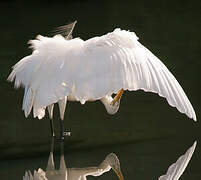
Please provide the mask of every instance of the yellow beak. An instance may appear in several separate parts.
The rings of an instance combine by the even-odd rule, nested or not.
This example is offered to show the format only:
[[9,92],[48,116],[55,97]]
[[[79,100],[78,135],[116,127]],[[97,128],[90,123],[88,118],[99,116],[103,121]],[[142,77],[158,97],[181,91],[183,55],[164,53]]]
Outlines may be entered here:
[[124,180],[123,174],[122,173],[120,169],[121,168],[116,169],[112,168],[115,172],[117,175],[119,179],[120,180]]
[[121,169],[117,174],[117,175],[119,178],[119,180],[124,180],[123,173],[122,175]]
[[123,94],[124,91],[125,90],[121,89],[114,98],[112,102],[111,103],[113,106],[116,102],[120,102],[120,100]]

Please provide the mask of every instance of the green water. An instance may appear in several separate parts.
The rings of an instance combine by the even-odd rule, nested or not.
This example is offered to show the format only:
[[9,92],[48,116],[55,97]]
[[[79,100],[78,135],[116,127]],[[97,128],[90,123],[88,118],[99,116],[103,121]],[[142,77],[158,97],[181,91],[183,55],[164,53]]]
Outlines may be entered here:
[[[135,31],[141,42],[163,61],[179,81],[196,111],[198,121],[196,124],[174,108],[169,107],[165,99],[158,97],[158,95],[141,91],[133,92],[126,92],[122,99],[121,106],[118,113],[113,116],[108,115],[100,102],[87,103],[84,107],[78,103],[68,103],[65,118],[65,129],[72,131],[72,137],[65,141],[66,160],[70,167],[95,165],[103,159],[108,152],[116,152],[119,156],[126,179],[156,179],[166,171],[168,166],[176,160],[197,139],[198,145],[195,153],[182,179],[196,180],[201,178],[199,167],[201,162],[200,145],[200,125],[199,118],[201,114],[201,82],[201,65],[200,60],[201,38],[200,34],[201,30],[200,11],[201,3],[197,1],[166,2],[154,1],[91,1],[75,1],[43,2],[37,1],[33,4],[21,1],[0,3],[0,41],[0,94],[1,98],[0,109],[0,179],[20,179],[25,170],[41,167],[45,168],[49,147],[49,123],[47,117],[40,121],[31,117],[25,119],[21,107],[23,95],[23,90],[14,90],[13,84],[6,81],[12,66],[23,57],[31,53],[26,42],[39,34],[46,35],[51,35],[51,31],[57,26],[63,25],[71,21],[77,20],[74,36],[84,39],[105,34],[117,27]],[[103,179],[115,178],[113,173],[99,177]],[[58,122],[55,118],[56,131],[58,131]],[[58,111],[56,107],[55,117],[58,117]]]

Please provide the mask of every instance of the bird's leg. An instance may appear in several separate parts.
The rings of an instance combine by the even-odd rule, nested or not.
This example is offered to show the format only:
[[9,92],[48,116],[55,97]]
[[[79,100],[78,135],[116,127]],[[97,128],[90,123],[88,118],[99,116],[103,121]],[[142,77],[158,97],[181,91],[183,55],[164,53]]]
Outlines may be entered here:
[[54,138],[52,135],[51,140],[50,153],[47,166],[46,171],[49,170],[54,170],[55,169],[54,162],[53,154],[54,148]]
[[60,119],[60,140],[63,141],[65,136],[71,136],[71,132],[69,131],[65,131],[63,130],[64,128],[64,124],[63,126],[64,120]]
[[53,153],[54,149],[54,138],[52,136],[51,141],[51,145],[50,152]]
[[63,131],[63,127],[64,115],[67,102],[67,95],[65,98],[58,101],[59,108],[60,112],[60,140],[64,140],[64,136],[70,136],[70,132],[65,132]]
[[64,139],[63,125],[63,123],[64,123],[62,119],[60,119],[60,140],[63,141]]
[[55,137],[54,129],[53,118],[53,114],[54,104],[52,104],[48,106],[48,111],[50,120],[50,124],[51,136],[54,137]]
[[67,177],[66,164],[65,165],[64,151],[64,141],[60,141],[60,168],[59,169],[62,173],[63,175],[63,172],[66,177]]
[[60,155],[63,156],[64,154],[64,142],[62,140],[60,143]]
[[54,119],[50,118],[50,127],[51,133],[51,137],[55,137],[54,129],[53,120]]

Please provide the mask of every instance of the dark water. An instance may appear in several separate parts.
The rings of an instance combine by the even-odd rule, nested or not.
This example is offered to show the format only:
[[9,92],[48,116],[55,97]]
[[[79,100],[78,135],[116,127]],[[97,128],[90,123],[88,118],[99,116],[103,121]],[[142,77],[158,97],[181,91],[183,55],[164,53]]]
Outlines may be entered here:
[[[166,101],[154,94],[141,92],[126,92],[123,98],[119,112],[114,116],[108,116],[101,102],[88,103],[82,107],[79,103],[68,103],[65,119],[65,127],[72,131],[72,137],[65,142],[66,159],[69,166],[79,167],[98,164],[110,152],[116,152],[121,161],[125,179],[155,179],[166,172],[168,166],[172,163],[192,145],[195,139],[199,142],[189,165],[181,179],[189,179],[194,180],[201,179],[200,166],[201,162],[200,143],[200,134],[201,130],[199,121],[201,113],[201,68],[200,58],[201,40],[200,1],[179,1],[175,2],[167,1],[89,1],[71,1],[43,2],[37,1],[30,3],[21,1],[0,3],[0,77],[0,93],[1,99],[0,108],[0,179],[20,179],[27,169],[45,168],[49,147],[49,125],[48,118],[39,121],[30,117],[25,120],[21,107],[23,90],[14,91],[12,83],[5,82],[12,66],[24,56],[32,53],[27,47],[27,41],[39,34],[46,35],[51,35],[51,31],[54,27],[62,25],[74,20],[78,21],[73,36],[85,39],[104,34],[118,27],[136,32],[141,42],[163,61],[182,85],[196,112],[198,121],[196,124],[174,108],[169,107]],[[113,173],[96,178],[106,179],[116,178]],[[55,120],[56,131],[59,125]],[[57,109],[54,117],[58,117]]]
[[[116,153],[120,159],[122,172],[123,172],[125,179],[146,179],[153,180],[158,179],[158,177],[166,173],[168,167],[176,161],[192,144],[192,138],[185,138],[185,140],[181,138],[167,138],[165,139],[154,139],[147,141],[142,141],[119,145],[115,146],[96,148],[73,152],[65,154],[66,163],[67,167],[78,167],[97,166],[102,162],[106,155],[112,152]],[[45,155],[32,158],[22,158],[15,160],[5,160],[0,162],[1,172],[1,178],[6,179],[20,179],[28,169],[32,169],[30,170],[41,168],[45,169],[46,167],[48,157],[49,156]],[[200,179],[200,165],[199,167],[200,159],[198,156],[199,152],[199,144],[185,172],[180,179]],[[88,179],[117,179],[116,175],[111,171],[108,173],[106,173],[99,177],[94,177],[88,176]],[[55,155],[56,163],[57,168],[59,164],[59,156]]]
[[[148,179],[153,180],[166,173],[168,167],[178,159],[192,144],[192,138],[185,138],[185,140],[181,138],[170,138],[168,139],[154,139],[147,141],[143,141],[135,142],[127,144],[123,144],[116,146],[98,148],[88,149],[83,151],[67,153],[65,155],[67,167],[78,167],[97,166],[104,159],[106,155],[112,152],[116,153],[120,159],[122,171],[126,179]],[[46,167],[48,156],[45,155],[32,158],[22,158],[15,160],[6,160],[0,163],[1,171],[1,177],[5,177],[5,179],[20,179],[26,170],[31,169],[31,170],[41,168],[45,169]],[[181,179],[200,179],[200,166],[196,166],[196,164],[199,164],[200,160],[198,156],[199,152],[199,144],[194,155]],[[118,179],[112,171],[96,178],[98,179]],[[56,155],[56,164],[58,168],[59,161],[59,157],[60,156]],[[89,180],[95,178],[89,176]]]

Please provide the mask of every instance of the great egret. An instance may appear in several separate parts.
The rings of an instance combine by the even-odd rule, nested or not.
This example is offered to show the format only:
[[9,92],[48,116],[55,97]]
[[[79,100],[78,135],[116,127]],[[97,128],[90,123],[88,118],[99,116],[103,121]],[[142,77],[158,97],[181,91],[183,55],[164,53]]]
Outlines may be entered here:
[[[113,164],[113,168],[114,170],[118,175],[120,179],[123,179],[123,177],[119,167],[119,161],[116,155],[112,153],[108,155],[104,161],[97,167],[83,168],[68,168],[66,169],[65,161],[64,160],[64,156],[61,156],[60,164],[60,168],[59,170],[55,170],[54,166],[53,153],[50,153],[50,154],[47,167],[46,172],[39,168],[38,171],[34,171],[34,175],[33,177],[30,171],[26,172],[24,178],[23,176],[23,180],[76,180],[86,180],[86,176],[90,175],[95,176],[99,176],[103,174],[104,172],[109,171],[112,166],[112,165],[109,164]],[[164,175],[160,176],[158,180],[178,180],[183,173],[189,162],[192,156],[196,146],[196,142],[194,142],[194,144],[188,149],[184,155],[180,156],[180,158],[174,163],[169,167],[167,173]]]
[[[196,115],[192,106],[179,83],[163,63],[145,47],[139,41],[135,33],[119,29],[115,29],[114,31],[99,37],[95,37],[85,41],[79,38],[70,39],[76,21],[68,26],[69,29],[66,38],[59,34],[52,37],[46,37],[38,35],[35,40],[28,41],[33,50],[32,54],[23,58],[14,66],[12,71],[8,78],[9,81],[15,81],[15,88],[22,86],[25,88],[22,110],[23,108],[26,118],[30,113],[33,106],[33,116],[42,119],[45,115],[45,109],[48,108],[50,119],[53,119],[53,111],[54,103],[58,102],[60,111],[61,130],[67,101],[80,101],[82,105],[87,101],[91,101],[100,100],[104,105],[109,114],[114,114],[118,111],[122,94],[124,90],[135,91],[141,89],[145,91],[157,93],[161,96],[166,98],[169,104],[196,121]],[[117,94],[114,99],[111,96],[113,93]],[[63,136],[62,129],[61,136]]]
[[39,167],[38,171],[34,171],[34,175],[33,177],[30,171],[26,172],[24,178],[23,176],[23,180],[84,180],[88,179],[85,177],[90,176],[99,176],[106,172],[110,171],[112,168],[119,178],[119,180],[124,180],[120,167],[120,163],[118,158],[113,152],[106,156],[106,157],[100,165],[96,167],[76,168],[66,168],[65,159],[64,161],[63,145],[63,141],[60,141],[61,147],[60,167],[59,170],[55,170],[53,154],[54,142],[54,138],[52,138],[52,142],[51,149],[48,161],[46,170],[45,172],[40,168]]

